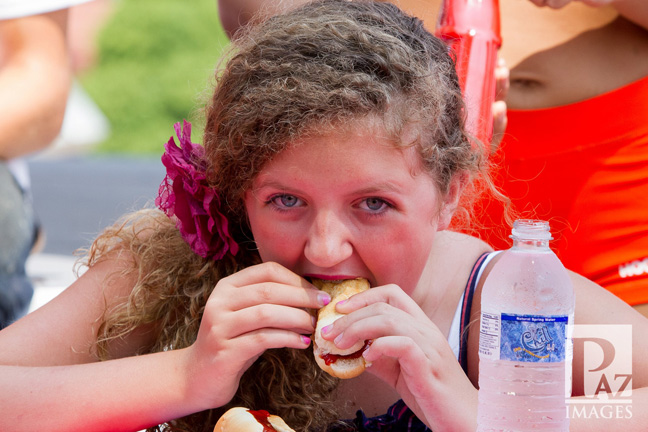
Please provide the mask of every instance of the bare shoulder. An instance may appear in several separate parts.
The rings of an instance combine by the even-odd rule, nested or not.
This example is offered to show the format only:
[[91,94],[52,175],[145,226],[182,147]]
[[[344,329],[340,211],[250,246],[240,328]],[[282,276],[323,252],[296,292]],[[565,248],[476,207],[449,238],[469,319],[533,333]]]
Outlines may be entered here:
[[450,283],[462,290],[475,263],[483,253],[492,251],[492,247],[485,242],[475,237],[457,232],[445,230],[438,233],[434,244],[430,259],[430,264],[438,275],[445,275],[451,278]]
[[434,275],[435,284],[444,283],[446,287],[446,291],[450,293],[456,292],[460,296],[466,284],[471,271],[478,259],[483,253],[492,251],[492,248],[485,242],[473,236],[451,231],[440,231],[435,239],[429,261],[428,266],[430,270]]
[[438,259],[444,261],[460,263],[465,263],[472,267],[478,257],[482,254],[493,250],[491,246],[479,238],[465,234],[448,230],[438,232],[433,247],[433,252]]
[[446,231],[439,231],[435,239],[427,263],[419,281],[420,291],[425,294],[416,300],[420,306],[435,323],[443,334],[448,335],[452,321],[461,297],[468,282],[472,270],[479,257],[484,253],[493,250],[488,244],[474,237],[456,232]]

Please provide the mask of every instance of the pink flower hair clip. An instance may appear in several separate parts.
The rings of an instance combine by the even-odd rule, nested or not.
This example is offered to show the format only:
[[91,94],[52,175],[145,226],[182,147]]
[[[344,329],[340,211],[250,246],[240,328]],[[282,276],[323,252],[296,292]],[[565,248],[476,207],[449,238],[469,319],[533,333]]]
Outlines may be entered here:
[[226,253],[237,254],[239,247],[228,232],[228,220],[220,211],[220,198],[216,190],[210,187],[206,179],[206,164],[204,158],[204,147],[191,142],[191,124],[185,120],[182,127],[179,122],[173,125],[180,143],[180,148],[176,144],[172,136],[165,146],[165,151],[161,159],[168,172],[161,184],[155,203],[167,216],[176,218],[176,226],[193,251],[204,258],[221,259]]

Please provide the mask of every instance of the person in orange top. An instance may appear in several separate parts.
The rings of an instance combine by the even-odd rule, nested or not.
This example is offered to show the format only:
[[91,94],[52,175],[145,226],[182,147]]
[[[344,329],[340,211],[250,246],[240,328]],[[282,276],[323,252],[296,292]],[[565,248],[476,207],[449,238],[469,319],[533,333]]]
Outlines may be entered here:
[[[592,279],[629,303],[645,311],[648,299],[648,204],[644,198],[648,195],[648,82],[648,77],[588,100],[553,108],[530,110],[508,110],[509,126],[501,146],[501,163],[497,174],[503,190],[523,212],[550,221],[556,237],[555,246],[565,266]],[[486,209],[484,236],[494,247],[502,247],[508,243],[503,231],[495,227],[501,207],[493,204]]]
[[[648,36],[648,4],[643,0],[533,0],[527,1],[499,0],[503,43],[499,54],[510,68],[510,84],[506,98],[508,125],[493,159],[497,168],[495,179],[521,216],[549,220],[556,237],[556,251],[567,267],[596,281],[648,316],[648,202],[644,198],[648,193]],[[266,14],[305,1],[242,0],[219,0],[221,19],[230,36],[259,10]],[[476,214],[477,234],[497,248],[508,247],[508,228],[502,228],[502,210],[500,204],[484,203],[484,209]],[[429,30],[435,27],[441,0],[392,0],[401,8],[424,19]]]

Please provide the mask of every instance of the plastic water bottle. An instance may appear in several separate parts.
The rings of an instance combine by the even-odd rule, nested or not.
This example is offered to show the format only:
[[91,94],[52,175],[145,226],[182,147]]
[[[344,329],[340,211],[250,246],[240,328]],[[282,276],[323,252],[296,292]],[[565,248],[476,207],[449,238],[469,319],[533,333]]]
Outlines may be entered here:
[[567,400],[571,394],[571,375],[574,298],[573,286],[565,268],[549,247],[551,236],[548,222],[536,220],[516,220],[512,231],[513,247],[503,253],[486,280],[482,291],[479,359],[478,432],[493,431],[569,431]]
[[496,83],[494,74],[497,60],[497,52],[502,42],[500,31],[499,0],[443,0],[435,33],[448,44],[455,58],[456,70],[467,108],[466,119],[466,129],[486,146],[490,144],[493,131],[492,105],[495,97]]

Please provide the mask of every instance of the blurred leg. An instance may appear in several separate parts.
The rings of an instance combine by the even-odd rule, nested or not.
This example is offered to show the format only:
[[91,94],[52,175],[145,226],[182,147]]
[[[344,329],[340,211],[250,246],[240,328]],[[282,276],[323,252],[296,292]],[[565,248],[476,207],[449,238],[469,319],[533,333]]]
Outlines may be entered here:
[[0,329],[8,325],[26,313],[33,294],[33,287],[26,274],[25,264],[33,243],[35,234],[34,223],[34,216],[30,201],[25,197],[23,192],[16,182],[13,176],[4,162],[0,162]]

